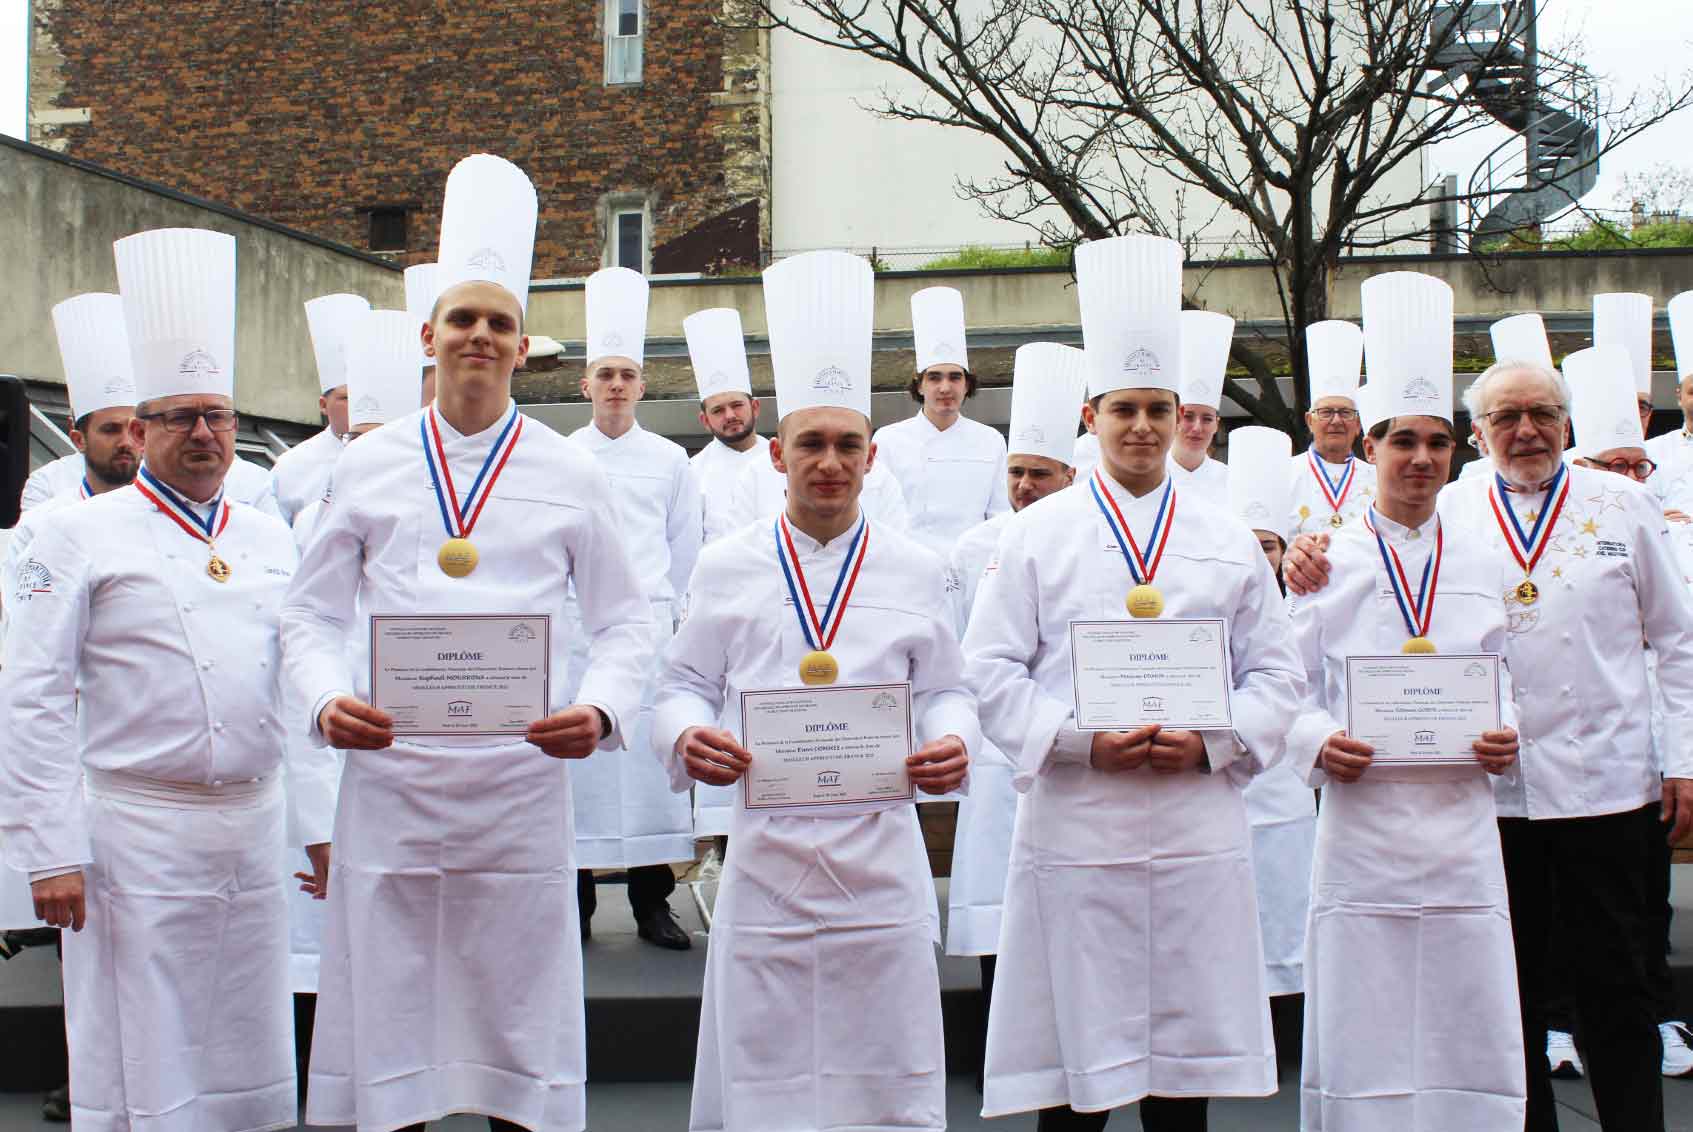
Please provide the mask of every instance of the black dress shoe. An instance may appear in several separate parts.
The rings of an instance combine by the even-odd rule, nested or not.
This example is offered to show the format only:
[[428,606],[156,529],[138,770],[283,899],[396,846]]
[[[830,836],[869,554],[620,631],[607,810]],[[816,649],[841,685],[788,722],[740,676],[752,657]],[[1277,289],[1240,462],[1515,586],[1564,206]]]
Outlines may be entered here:
[[691,939],[676,921],[667,904],[640,912],[636,917],[639,938],[659,947],[678,951],[691,949]]
[[68,1123],[71,1118],[70,1098],[67,1084],[51,1091],[45,1096],[42,1107],[42,1116],[44,1120],[56,1123]]

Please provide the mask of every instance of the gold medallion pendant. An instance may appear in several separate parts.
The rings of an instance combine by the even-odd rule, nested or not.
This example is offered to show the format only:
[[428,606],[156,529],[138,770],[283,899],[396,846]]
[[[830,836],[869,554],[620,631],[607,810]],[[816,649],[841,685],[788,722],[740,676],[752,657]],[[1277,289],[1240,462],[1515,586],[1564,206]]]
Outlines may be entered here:
[[1433,641],[1427,637],[1419,635],[1411,638],[1404,643],[1401,650],[1403,654],[1437,654],[1437,649]]
[[455,578],[464,578],[475,570],[479,561],[479,554],[472,542],[468,538],[455,537],[447,540],[438,551],[437,560],[440,569],[446,574]]
[[839,664],[828,651],[816,650],[808,653],[802,658],[799,667],[799,676],[803,683],[809,686],[825,686],[835,684],[839,675]]
[[221,583],[226,583],[232,575],[232,569],[228,563],[219,556],[214,551],[207,564],[206,569],[207,574],[214,580]]
[[1538,601],[1539,595],[1538,586],[1530,579],[1526,578],[1515,588],[1514,595],[1517,601],[1523,605],[1533,605]]
[[1344,518],[1339,512],[1335,512],[1331,516],[1329,521],[1332,528],[1341,528],[1344,524]]
[[1132,588],[1125,601],[1126,610],[1135,618],[1157,618],[1164,610],[1164,600],[1160,591],[1154,586],[1142,583]]

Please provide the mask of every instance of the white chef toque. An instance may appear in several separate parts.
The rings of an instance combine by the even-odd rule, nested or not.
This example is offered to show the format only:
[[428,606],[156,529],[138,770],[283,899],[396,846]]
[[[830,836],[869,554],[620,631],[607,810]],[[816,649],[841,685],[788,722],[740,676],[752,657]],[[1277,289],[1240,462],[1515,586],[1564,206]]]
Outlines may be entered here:
[[682,324],[701,403],[718,394],[736,392],[752,395],[752,388],[741,319],[738,310],[731,308],[712,308],[696,312],[684,319]]
[[359,319],[371,309],[368,301],[358,295],[341,293],[323,296],[307,301],[304,306],[319,378],[320,391],[325,394],[347,382],[349,336]]
[[918,291],[911,296],[910,305],[915,344],[916,372],[920,374],[937,365],[952,364],[969,372],[963,295],[952,287],[930,287]]
[[52,315],[64,370],[72,420],[78,420],[93,412],[117,406],[133,407],[138,401],[121,295],[106,293],[84,293],[63,301],[52,307]]
[[411,316],[418,339],[418,350],[421,359],[420,366],[426,367],[435,365],[435,359],[425,353],[421,341],[421,326],[430,321],[434,305],[440,294],[439,280],[440,272],[439,263],[424,263],[405,268],[404,275],[407,314]]
[[1009,453],[1049,458],[1071,465],[1082,405],[1086,397],[1086,359],[1082,350],[1060,344],[1040,342],[1021,345],[1014,354],[1014,371],[1007,448]]
[[643,365],[649,289],[646,279],[637,272],[621,267],[609,267],[597,271],[587,279],[585,289],[587,334],[586,350],[587,366],[589,373],[599,361],[608,357],[629,358],[638,368]]
[[1562,369],[1572,395],[1571,414],[1578,456],[1591,457],[1616,447],[1644,447],[1644,437],[1640,423],[1633,364],[1627,352],[1620,347],[1612,345],[1588,348],[1572,353],[1565,358]]
[[1383,384],[1366,382],[1358,388],[1354,397],[1355,406],[1358,413],[1361,430],[1366,433],[1377,424],[1392,414],[1383,413],[1381,407],[1385,401],[1383,395],[1387,387]]
[[1453,292],[1448,284],[1432,276],[1409,272],[1393,272],[1375,276],[1361,284],[1366,364],[1370,385],[1380,386],[1373,409],[1377,422],[1401,415],[1423,415],[1453,420]]
[[371,423],[385,424],[419,409],[421,397],[416,347],[416,328],[410,311],[368,310],[358,315],[348,327],[347,350],[348,427]]
[[134,371],[137,404],[178,395],[234,396],[236,276],[236,241],[231,235],[199,229],[173,228],[151,230],[118,239],[113,247]]
[[1673,297],[1667,305],[1667,309],[1676,361],[1678,380],[1693,376],[1693,291],[1684,291]]
[[1509,317],[1492,323],[1489,331],[1496,362],[1515,362],[1531,364],[1550,371],[1555,367],[1543,318],[1537,313],[1526,313]]
[[1628,354],[1637,395],[1645,396],[1651,395],[1653,302],[1651,296],[1637,293],[1606,293],[1593,296],[1593,346],[1612,346],[1621,348]]
[[1174,240],[1148,235],[1127,235],[1078,244],[1074,254],[1081,320],[1089,372],[1089,398],[1122,389],[1155,388],[1180,393],[1182,343],[1180,333],[1182,248]]
[[1341,397],[1355,403],[1361,377],[1364,347],[1362,330],[1354,323],[1342,320],[1323,320],[1306,327],[1306,356],[1310,403],[1314,404],[1324,397]]
[[460,160],[450,173],[446,184],[438,258],[437,297],[449,288],[468,281],[488,281],[503,287],[517,299],[521,310],[526,311],[539,202],[534,187],[522,170],[502,157],[478,153]]
[[1181,343],[1181,399],[1184,404],[1194,404],[1220,410],[1226,369],[1232,344],[1235,323],[1233,318],[1216,312],[1184,309],[1179,316]]
[[874,306],[874,272],[866,259],[840,251],[815,251],[780,260],[763,272],[762,281],[779,420],[794,411],[818,406],[855,409],[869,419],[871,412],[871,355]]
[[1253,529],[1271,531],[1287,542],[1293,504],[1292,482],[1288,469],[1292,454],[1291,438],[1280,430],[1254,425],[1231,430],[1228,446],[1228,485],[1230,508],[1236,516]]

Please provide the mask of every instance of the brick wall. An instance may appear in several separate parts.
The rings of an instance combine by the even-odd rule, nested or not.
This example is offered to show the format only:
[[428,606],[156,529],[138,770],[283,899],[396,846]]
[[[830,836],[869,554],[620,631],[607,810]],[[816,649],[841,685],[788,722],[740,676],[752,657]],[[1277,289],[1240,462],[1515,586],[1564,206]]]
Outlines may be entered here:
[[[601,0],[496,0],[474,5],[396,0],[36,0],[33,8],[32,141],[356,247],[368,247],[368,209],[397,206],[408,208],[406,264],[433,257],[444,181],[453,161],[473,151],[495,152],[520,164],[536,183],[541,202],[535,278],[583,275],[601,265],[607,197],[645,198],[651,215],[650,247],[666,249],[664,271],[700,270],[725,261],[756,259],[767,223],[769,185],[748,177],[747,145],[760,145],[755,116],[750,124],[745,35],[724,31],[717,21],[737,0],[655,0],[647,12],[642,83],[606,86]],[[726,44],[739,63],[725,74]]]

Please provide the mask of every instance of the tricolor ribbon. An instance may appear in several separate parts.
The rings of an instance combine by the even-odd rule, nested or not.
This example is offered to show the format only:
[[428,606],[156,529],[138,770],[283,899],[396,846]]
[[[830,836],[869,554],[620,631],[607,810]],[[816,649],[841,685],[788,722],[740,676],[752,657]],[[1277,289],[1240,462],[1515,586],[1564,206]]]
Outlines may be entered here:
[[1338,481],[1331,480],[1327,472],[1325,463],[1316,454],[1313,448],[1307,454],[1309,465],[1331,510],[1336,513],[1340,511],[1355,479],[1356,461],[1354,455],[1348,454],[1343,471]]
[[1443,526],[1437,517],[1434,549],[1424,568],[1417,593],[1413,597],[1407,574],[1395,548],[1388,544],[1374,523],[1375,509],[1372,505],[1363,516],[1364,525],[1375,538],[1404,622],[1411,637],[1428,637],[1437,588],[1444,543]]
[[211,513],[202,520],[190,503],[152,474],[144,463],[139,470],[135,484],[139,492],[164,514],[191,536],[209,545],[222,534],[229,520],[230,508],[221,489],[212,506]]
[[481,511],[521,434],[522,418],[513,405],[508,416],[462,504],[455,490],[440,434],[435,406],[431,404],[419,421],[425,456],[445,529],[450,537],[467,538],[475,526]]
[[1101,471],[1096,468],[1089,485],[1098,509],[1115,537],[1135,584],[1150,584],[1154,579],[1172,528],[1175,505],[1173,483],[1166,477],[1166,485],[1147,544],[1151,554],[1150,559],[1142,552],[1121,512],[1105,485]]
[[94,493],[90,484],[86,476],[81,479],[79,486],[79,499],[86,500],[92,497]]
[[777,556],[809,647],[815,651],[828,651],[837,634],[867,550],[868,539],[867,518],[861,517],[823,614],[819,617],[794,545],[784,513],[778,516],[774,529]]
[[1562,463],[1548,486],[1546,504],[1530,531],[1525,532],[1505,497],[1511,490],[1502,477],[1496,471],[1495,482],[1490,486],[1489,499],[1493,512],[1507,544],[1526,577],[1531,576],[1535,567],[1551,542],[1550,534],[1554,527],[1568,497],[1570,485],[1566,467]]

